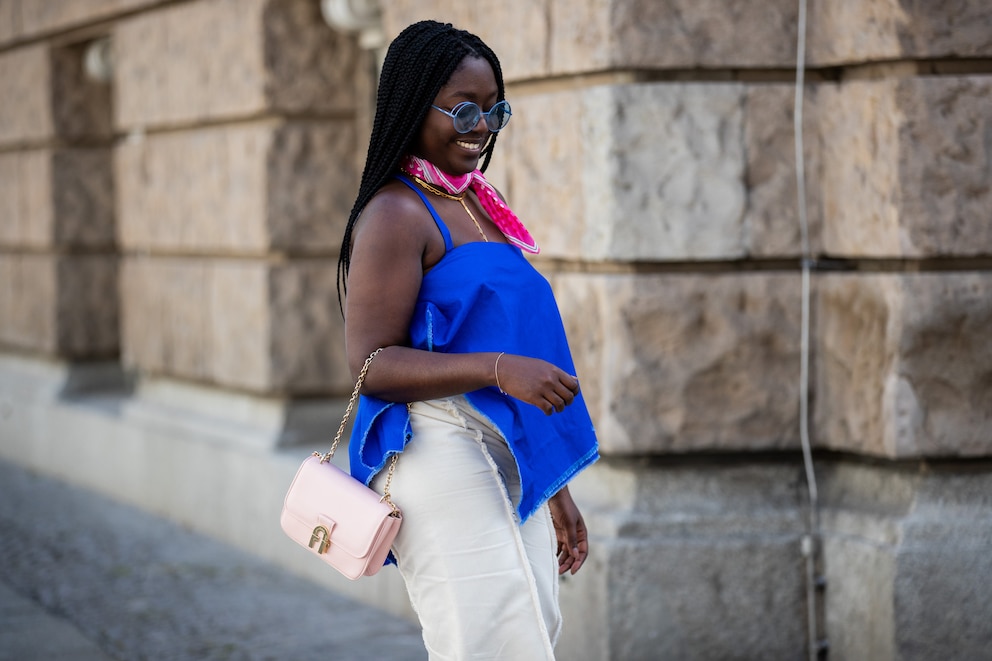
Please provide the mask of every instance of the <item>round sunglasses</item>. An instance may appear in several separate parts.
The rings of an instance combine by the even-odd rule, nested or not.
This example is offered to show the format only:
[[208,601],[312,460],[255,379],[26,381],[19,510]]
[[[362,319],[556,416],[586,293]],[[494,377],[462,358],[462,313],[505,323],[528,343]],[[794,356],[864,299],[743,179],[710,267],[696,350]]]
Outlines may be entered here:
[[470,101],[461,102],[449,111],[432,104],[433,108],[451,117],[455,130],[462,134],[472,131],[477,124],[480,118],[484,118],[489,131],[495,133],[505,127],[508,123],[512,114],[509,103],[504,100],[496,103],[484,113],[479,105]]

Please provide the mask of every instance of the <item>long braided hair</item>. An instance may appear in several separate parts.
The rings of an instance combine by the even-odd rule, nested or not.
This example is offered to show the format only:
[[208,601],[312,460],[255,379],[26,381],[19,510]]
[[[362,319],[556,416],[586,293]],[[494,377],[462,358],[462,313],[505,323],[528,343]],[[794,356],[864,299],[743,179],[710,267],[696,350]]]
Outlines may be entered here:
[[[376,107],[367,156],[358,193],[344,232],[338,263],[337,284],[339,303],[343,314],[343,299],[347,292],[347,280],[350,264],[352,235],[358,216],[370,200],[390,179],[398,169],[400,160],[408,151],[415,140],[434,99],[463,59],[468,55],[484,58],[492,67],[498,87],[498,101],[505,98],[504,82],[499,61],[494,52],[477,36],[448,24],[428,20],[412,24],[402,31],[390,44],[381,70]],[[493,133],[482,153],[483,159],[480,169],[485,172],[489,164],[497,135]]]

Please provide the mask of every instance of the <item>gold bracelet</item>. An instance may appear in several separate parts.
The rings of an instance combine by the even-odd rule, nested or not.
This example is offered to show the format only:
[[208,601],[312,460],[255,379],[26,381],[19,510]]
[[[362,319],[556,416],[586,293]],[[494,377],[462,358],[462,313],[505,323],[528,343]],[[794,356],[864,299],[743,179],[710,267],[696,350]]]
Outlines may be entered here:
[[496,382],[497,388],[499,389],[500,393],[505,395],[507,394],[502,388],[500,384],[498,373],[498,368],[499,362],[501,358],[506,352],[500,352],[496,359],[494,367],[494,371]]

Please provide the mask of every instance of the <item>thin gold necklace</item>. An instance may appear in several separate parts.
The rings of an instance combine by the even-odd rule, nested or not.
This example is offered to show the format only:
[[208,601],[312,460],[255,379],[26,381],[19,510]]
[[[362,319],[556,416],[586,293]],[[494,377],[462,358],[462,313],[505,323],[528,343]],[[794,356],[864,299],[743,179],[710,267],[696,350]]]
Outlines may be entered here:
[[490,242],[478,221],[465,202],[466,193],[464,192],[460,195],[456,196],[443,191],[434,185],[416,176],[411,174],[414,181],[427,191],[435,195],[448,199],[458,201],[472,220],[479,232],[485,242]]

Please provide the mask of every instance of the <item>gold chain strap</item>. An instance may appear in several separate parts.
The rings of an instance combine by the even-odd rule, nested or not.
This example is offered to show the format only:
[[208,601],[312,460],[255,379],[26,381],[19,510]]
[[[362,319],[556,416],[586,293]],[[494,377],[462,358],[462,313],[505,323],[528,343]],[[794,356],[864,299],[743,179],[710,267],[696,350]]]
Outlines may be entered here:
[[[341,423],[329,451],[323,454],[314,451],[312,455],[320,458],[320,464],[329,461],[333,456],[338,446],[356,401],[372,360],[384,349],[379,347],[366,360],[359,374],[355,387],[348,404]],[[398,454],[394,454],[389,467],[383,495],[379,502],[385,502],[393,509],[393,516],[399,516],[399,510],[391,500],[390,493],[390,485],[398,458]]]

